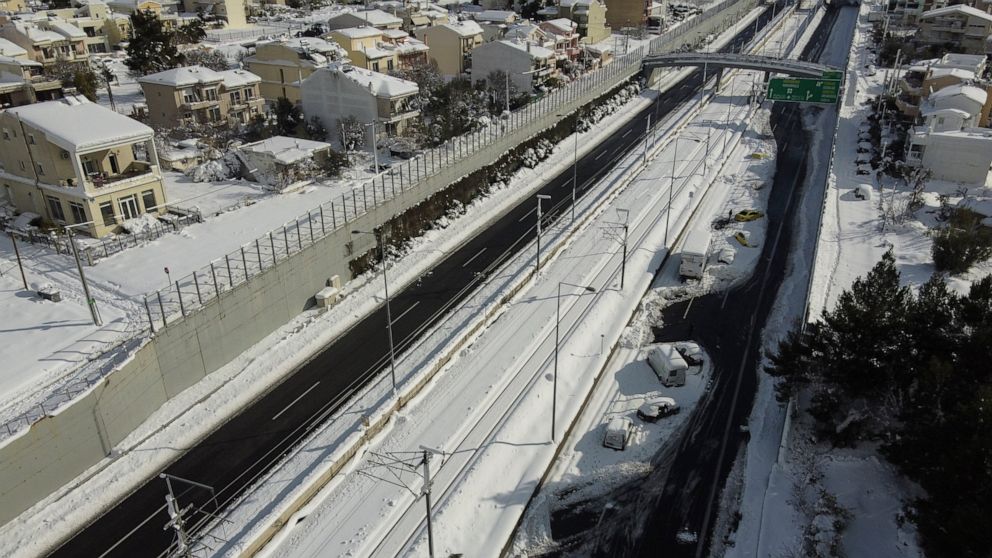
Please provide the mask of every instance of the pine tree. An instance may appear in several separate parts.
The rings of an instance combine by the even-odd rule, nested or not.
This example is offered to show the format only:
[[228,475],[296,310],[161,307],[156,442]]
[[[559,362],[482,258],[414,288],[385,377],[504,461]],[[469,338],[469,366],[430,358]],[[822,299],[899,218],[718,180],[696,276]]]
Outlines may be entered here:
[[161,21],[151,11],[137,11],[130,16],[134,35],[130,40],[126,51],[127,55],[125,63],[134,75],[140,76],[177,67],[183,65],[183,55],[177,50],[175,34],[165,29]]
[[97,90],[99,86],[99,78],[92,69],[86,67],[75,71],[73,78],[73,83],[78,93],[84,96],[92,102],[96,102],[97,98]]

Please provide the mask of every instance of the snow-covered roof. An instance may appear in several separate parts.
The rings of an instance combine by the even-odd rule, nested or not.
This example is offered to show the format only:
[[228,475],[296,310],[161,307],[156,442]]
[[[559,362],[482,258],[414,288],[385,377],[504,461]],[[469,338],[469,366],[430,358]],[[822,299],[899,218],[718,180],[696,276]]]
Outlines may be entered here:
[[229,89],[253,84],[261,82],[261,77],[245,70],[236,69],[219,72],[223,79],[224,86]]
[[383,37],[395,40],[409,37],[408,33],[400,29],[389,29],[381,31]]
[[921,109],[921,116],[925,117],[938,116],[956,116],[965,120],[971,117],[972,115],[962,109],[950,108],[935,108],[931,106]]
[[936,78],[948,76],[957,78],[963,80],[972,80],[976,77],[974,71],[966,70],[959,68],[937,67],[930,69],[929,78]]
[[932,93],[928,98],[932,101],[937,101],[955,96],[963,96],[983,106],[987,99],[987,93],[981,88],[969,85],[961,84],[955,84]]
[[9,65],[16,65],[22,67],[32,66],[33,67],[40,67],[43,65],[41,63],[31,60],[27,60],[15,58],[8,56],[0,56],[0,64]]
[[970,6],[962,5],[953,5],[927,11],[920,15],[918,19],[926,19],[930,18],[956,14],[983,19],[992,22],[992,15]]
[[69,151],[81,152],[90,149],[107,147],[146,139],[152,136],[153,130],[142,123],[78,96],[64,99],[33,104],[7,109],[8,113],[14,114],[18,119],[39,130],[43,131],[51,142]]
[[147,83],[177,87],[185,87],[200,84],[209,84],[219,82],[224,80],[224,76],[220,73],[205,67],[199,66],[190,66],[184,67],[176,68],[144,76],[136,80],[140,83]]
[[67,37],[76,39],[87,37],[86,33],[71,23],[62,20],[52,19],[47,22],[48,27],[58,33]]
[[377,96],[384,97],[396,97],[415,94],[419,91],[417,83],[410,81],[365,69],[348,66],[338,70],[343,76],[359,84],[368,89]]
[[472,14],[473,19],[478,22],[511,22],[516,20],[518,16],[515,12],[506,10],[485,10]]
[[320,38],[306,37],[288,39],[282,42],[285,46],[301,53],[305,49],[311,52],[315,52],[323,54],[338,52],[343,53],[342,48],[338,44],[330,42]]
[[451,22],[442,24],[438,27],[443,27],[448,29],[463,37],[468,37],[482,34],[483,31],[480,25],[476,21],[465,20],[467,21]]
[[382,36],[382,31],[374,27],[353,27],[349,28],[345,28],[333,30],[331,33],[337,33],[351,39],[358,39]]
[[546,59],[554,56],[554,51],[531,43],[517,41],[501,40],[496,42],[498,43],[526,53],[533,59]]
[[361,10],[343,14],[330,18],[330,23],[338,18],[347,17],[348,19],[357,18],[367,21],[369,25],[374,26],[402,25],[402,20],[384,11],[376,9],[371,9],[367,10]]
[[558,18],[543,22],[548,26],[552,27],[554,31],[557,31],[563,34],[568,34],[575,33],[577,29],[577,24],[571,20],[566,18]]
[[0,55],[11,57],[26,56],[27,52],[25,49],[14,43],[4,38],[0,37]]
[[536,33],[542,36],[546,36],[547,34],[544,30],[540,29],[536,24],[529,23],[521,23],[510,27],[507,31],[505,35],[506,38],[518,38],[525,39]]
[[962,65],[973,66],[978,66],[984,64],[986,61],[986,55],[975,55],[960,53],[947,53],[940,59],[939,63],[943,65],[953,65],[958,66]]
[[566,7],[570,7],[574,5],[583,6],[587,6],[591,4],[593,0],[560,0],[559,5]]
[[44,29],[32,22],[18,21],[13,21],[12,23],[15,30],[25,36],[33,42],[53,42],[66,40],[66,37],[56,32]]
[[285,164],[290,164],[313,157],[314,152],[326,150],[331,148],[330,144],[323,142],[284,136],[276,136],[256,142],[243,145],[239,149],[248,152],[270,155],[279,162]]

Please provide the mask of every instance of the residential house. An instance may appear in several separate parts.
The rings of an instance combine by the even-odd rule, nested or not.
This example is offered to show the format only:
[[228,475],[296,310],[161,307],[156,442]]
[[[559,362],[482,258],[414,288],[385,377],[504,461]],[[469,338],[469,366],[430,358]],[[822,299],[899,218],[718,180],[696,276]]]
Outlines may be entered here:
[[105,0],[112,13],[111,19],[117,29],[111,31],[112,40],[125,41],[131,37],[133,30],[130,23],[129,16],[138,11],[152,13],[162,22],[164,29],[173,30],[190,21],[197,19],[195,15],[184,15],[180,13],[180,5],[178,0]]
[[449,77],[456,77],[468,72],[471,66],[471,51],[483,43],[483,32],[481,26],[473,21],[461,21],[439,25],[417,30],[418,36],[429,48],[429,58],[437,63],[438,69],[442,75]]
[[956,50],[969,54],[984,54],[986,47],[986,39],[992,32],[992,15],[972,7],[964,5],[954,5],[928,11],[919,16],[918,20],[919,30],[916,35],[916,40],[924,44],[952,44]]
[[56,99],[63,97],[62,83],[58,80],[44,75],[42,65],[34,61],[4,56],[0,56],[0,108],[5,108]]
[[329,159],[331,148],[329,143],[284,136],[275,136],[264,140],[245,144],[238,147],[239,157],[248,169],[248,177],[255,181],[281,190],[299,181],[314,177],[313,167],[321,168]]
[[927,111],[941,109],[959,109],[976,118],[975,126],[987,126],[990,109],[990,103],[992,99],[985,88],[969,85],[959,84],[943,88],[929,95],[926,102],[921,107],[921,111]]
[[245,59],[247,70],[261,77],[260,91],[263,98],[271,102],[281,97],[286,98],[295,104],[301,102],[300,83],[317,69],[325,66],[334,61],[343,61],[347,59],[347,53],[336,43],[317,38],[296,38],[287,40],[257,44],[255,54]]
[[4,56],[21,60],[31,60],[28,56],[28,51],[20,46],[4,38],[0,38],[0,56]]
[[427,61],[428,47],[422,42],[412,38],[405,32],[397,29],[383,30],[373,27],[357,27],[333,30],[327,36],[342,47],[354,66],[378,72],[386,73],[395,69],[408,68]]
[[132,119],[79,97],[32,104],[0,111],[0,182],[8,200],[21,212],[32,212],[42,216],[47,223],[87,224],[81,230],[95,237],[118,231],[121,223],[148,213],[164,213],[166,200],[151,128]]
[[555,54],[552,50],[528,43],[506,40],[498,40],[481,45],[472,51],[473,81],[485,80],[492,72],[501,71],[506,72],[510,80],[520,91],[528,93],[541,86],[550,78],[556,76]]
[[558,7],[558,16],[569,19],[577,24],[578,33],[586,43],[595,44],[608,39],[613,32],[607,21],[607,7],[598,0],[560,0]]
[[410,121],[419,116],[419,111],[412,108],[412,100],[420,92],[416,83],[364,69],[335,64],[318,70],[302,81],[302,109],[307,118],[318,117],[328,130],[338,130],[344,118],[353,117],[363,123],[376,122],[376,134],[392,137],[402,134]]
[[247,124],[254,116],[262,114],[265,101],[260,93],[259,86],[262,80],[259,76],[244,70],[230,70],[218,72],[201,66],[191,66],[168,70],[144,76],[138,79],[145,96],[149,121],[155,128],[169,128],[185,123],[224,125]]
[[28,11],[26,0],[0,0],[0,12],[15,13],[20,13]]
[[915,25],[922,14],[933,9],[943,8],[948,5],[948,0],[888,0],[886,9],[886,13],[893,18],[892,23],[899,23],[910,26]]
[[559,59],[563,59],[576,60],[580,54],[579,41],[580,36],[577,30],[577,24],[569,19],[561,18],[540,22],[539,27],[547,33],[549,37],[553,38],[554,42],[553,50]]
[[52,67],[59,61],[80,65],[88,65],[88,55],[85,42],[86,34],[72,24],[56,18],[35,21],[13,20],[0,27],[0,36],[16,44],[26,50],[29,58],[40,63],[46,68]]
[[507,31],[520,18],[515,12],[507,10],[483,10],[469,14],[470,18],[478,23],[481,27],[483,31],[483,42],[489,42],[504,37]]
[[[969,55],[949,52],[940,59],[918,62],[909,66],[899,81],[899,93],[894,102],[904,115],[911,117],[920,116],[920,103],[933,93],[953,85],[964,84],[979,85],[980,77],[985,71],[986,63],[984,55]],[[987,85],[981,86],[988,89]]]
[[406,4],[403,8],[395,10],[394,14],[403,19],[403,29],[421,38],[417,33],[418,30],[433,26],[442,25],[451,21],[449,14],[446,10],[434,4],[423,2],[411,2]]
[[401,29],[404,21],[400,18],[378,9],[367,9],[352,12],[348,12],[340,14],[329,19],[326,25],[326,29],[333,30],[360,27],[373,27],[384,30],[387,29]]
[[920,165],[931,170],[933,179],[952,181],[977,186],[984,186],[988,178],[989,171],[992,166],[992,128],[965,128],[964,129],[914,134],[906,162],[912,165]]
[[183,0],[184,11],[188,13],[202,13],[222,19],[226,22],[225,27],[234,29],[243,28],[248,26],[246,14],[245,0]]
[[[84,42],[87,53],[106,53],[120,41],[115,41],[113,14],[107,4],[100,0],[88,0],[77,7],[53,10],[37,14],[37,16],[56,17],[73,25],[85,34]],[[35,17],[35,22],[42,17]]]

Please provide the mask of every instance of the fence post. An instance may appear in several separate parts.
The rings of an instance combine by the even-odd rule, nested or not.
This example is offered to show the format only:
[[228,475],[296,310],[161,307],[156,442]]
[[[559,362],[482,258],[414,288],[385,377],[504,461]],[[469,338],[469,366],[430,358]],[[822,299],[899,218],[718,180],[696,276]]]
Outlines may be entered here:
[[160,311],[163,322],[163,328],[167,327],[167,321],[166,314],[164,310],[164,305],[161,296],[161,291],[156,291],[159,307],[160,305]]
[[300,228],[299,220],[298,219],[295,221],[296,227],[296,231],[298,243],[298,250],[302,251],[302,236]]
[[287,253],[287,259],[290,253],[290,248],[288,240],[288,234],[285,225],[283,227],[284,239],[284,243]]
[[185,318],[186,314],[182,297],[181,288],[180,290],[179,279],[175,283],[179,302],[182,316]]
[[[376,207],[378,204],[375,188],[374,181],[374,177],[371,183],[371,187],[373,198],[373,207]],[[363,186],[363,193],[364,191],[364,184]],[[367,212],[367,207],[366,210]]]
[[194,283],[197,296],[200,305],[203,306],[203,301],[201,291],[198,282],[197,272],[194,270],[193,275]]
[[270,247],[272,252],[273,260],[273,265],[276,265],[277,261],[276,251],[275,248],[273,235],[271,231],[269,231],[268,236],[268,237],[270,241]]
[[311,240],[311,244],[315,243],[314,242],[314,234],[312,222],[312,215],[311,211],[308,211],[308,219],[309,231]]
[[332,230],[336,230],[337,227],[336,222],[336,214],[334,204],[335,203],[331,202],[332,225]]
[[155,328],[150,311],[150,307],[149,307],[147,299],[147,295],[144,295],[143,298],[144,306],[146,310],[146,314],[148,319],[151,333],[155,334]]
[[214,262],[210,262],[210,267],[211,275],[215,289],[215,297],[219,297],[220,291],[215,270]]
[[234,284],[233,283],[233,277],[231,268],[230,263],[229,254],[225,254],[225,259],[227,270],[229,281],[229,286],[233,289]]
[[321,229],[322,235],[326,235],[326,232],[324,218],[323,205],[320,205],[319,208],[321,224]]
[[259,239],[256,238],[255,243],[259,266],[259,270],[260,274],[263,269],[263,265],[261,253],[260,248],[260,244]]
[[356,218],[358,214],[357,209],[357,194],[355,189],[352,189],[353,207],[353,214]]
[[346,209],[347,207],[346,202],[346,198],[344,193],[343,192],[341,196],[342,198],[342,206],[345,223],[347,223],[347,213]]
[[243,262],[244,268],[244,273],[246,281],[247,282],[249,278],[246,256],[244,248],[244,246],[241,246],[240,250]]

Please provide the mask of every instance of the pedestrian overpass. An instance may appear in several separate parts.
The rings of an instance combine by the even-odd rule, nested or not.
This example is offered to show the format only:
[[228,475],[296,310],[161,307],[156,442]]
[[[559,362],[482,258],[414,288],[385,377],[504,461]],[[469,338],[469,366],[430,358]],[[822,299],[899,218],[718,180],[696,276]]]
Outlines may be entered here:
[[657,68],[666,67],[673,67],[696,66],[713,69],[719,73],[725,68],[735,68],[747,70],[764,71],[766,78],[773,73],[790,75],[791,76],[819,78],[825,73],[839,70],[821,64],[796,60],[746,54],[722,53],[685,52],[651,55],[646,56],[643,60],[643,70],[648,73]]

